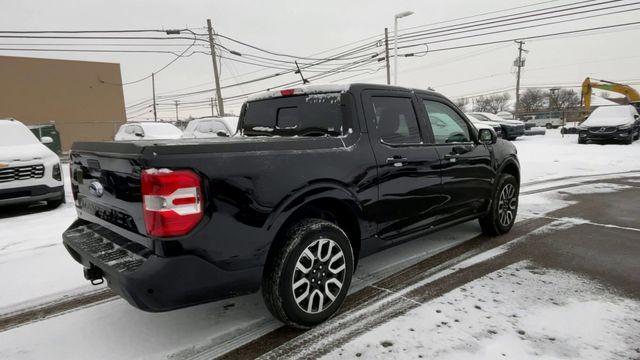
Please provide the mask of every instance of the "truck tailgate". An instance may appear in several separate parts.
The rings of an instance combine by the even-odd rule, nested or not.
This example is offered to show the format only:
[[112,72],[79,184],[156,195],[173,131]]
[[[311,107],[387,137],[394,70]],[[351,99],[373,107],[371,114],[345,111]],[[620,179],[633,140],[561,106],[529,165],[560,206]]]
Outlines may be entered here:
[[153,249],[153,241],[146,234],[143,216],[140,177],[141,166],[140,155],[133,147],[118,148],[120,153],[113,152],[110,146],[115,144],[103,143],[104,151],[88,150],[74,147],[70,156],[71,180],[75,203],[79,218],[98,224],[143,245],[149,249]]

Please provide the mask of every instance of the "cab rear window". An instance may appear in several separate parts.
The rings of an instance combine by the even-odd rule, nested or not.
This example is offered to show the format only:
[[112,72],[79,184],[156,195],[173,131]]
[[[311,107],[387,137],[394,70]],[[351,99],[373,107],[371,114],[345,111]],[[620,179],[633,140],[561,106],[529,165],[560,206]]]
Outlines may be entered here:
[[321,94],[308,94],[295,96],[274,98],[245,103],[241,120],[243,136],[341,136],[347,133],[350,127],[349,118],[345,104],[345,93],[325,93]]

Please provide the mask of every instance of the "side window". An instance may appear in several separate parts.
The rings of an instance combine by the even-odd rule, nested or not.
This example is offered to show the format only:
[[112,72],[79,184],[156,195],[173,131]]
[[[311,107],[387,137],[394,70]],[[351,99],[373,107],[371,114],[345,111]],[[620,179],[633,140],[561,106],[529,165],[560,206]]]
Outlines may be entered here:
[[375,116],[374,122],[381,140],[390,144],[404,144],[421,143],[421,138],[416,115],[410,98],[394,97],[373,97],[372,100]]
[[445,144],[463,142],[470,142],[471,140],[469,129],[467,123],[450,107],[442,103],[434,101],[425,100],[423,101],[434,136],[436,144]]

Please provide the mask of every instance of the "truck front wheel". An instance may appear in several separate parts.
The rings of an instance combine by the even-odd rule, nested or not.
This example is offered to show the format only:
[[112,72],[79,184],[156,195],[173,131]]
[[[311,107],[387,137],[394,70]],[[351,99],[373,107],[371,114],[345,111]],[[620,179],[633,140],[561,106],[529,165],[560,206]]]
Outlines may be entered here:
[[283,243],[277,251],[271,255],[265,267],[263,279],[263,296],[268,308],[275,317],[287,324],[299,328],[309,328],[323,322],[335,314],[344,301],[350,284],[354,267],[353,251],[348,237],[340,227],[328,221],[317,219],[305,219],[293,225],[286,231]]
[[483,234],[491,236],[497,236],[508,232],[512,227],[515,221],[518,207],[519,185],[515,177],[509,174],[502,174],[498,180],[498,185],[495,193],[493,197],[489,211],[486,215],[480,218],[479,220]]

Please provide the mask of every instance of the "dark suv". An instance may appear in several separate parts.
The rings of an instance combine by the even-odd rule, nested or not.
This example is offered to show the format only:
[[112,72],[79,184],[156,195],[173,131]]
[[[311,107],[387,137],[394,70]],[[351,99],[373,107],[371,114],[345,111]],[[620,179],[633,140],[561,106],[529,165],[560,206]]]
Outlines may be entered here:
[[111,288],[136,307],[149,311],[164,311],[261,290],[268,307],[279,320],[298,327],[311,327],[334,315],[345,299],[358,258],[452,225],[478,218],[484,233],[497,236],[510,230],[516,217],[520,177],[519,165],[513,144],[497,138],[492,129],[475,130],[463,113],[442,95],[429,91],[368,84],[313,86],[268,92],[247,100],[242,109],[238,127],[239,137],[205,139],[75,143],[71,154],[72,188],[79,217],[63,235],[66,248],[85,268],[85,277],[95,283],[106,279]]

